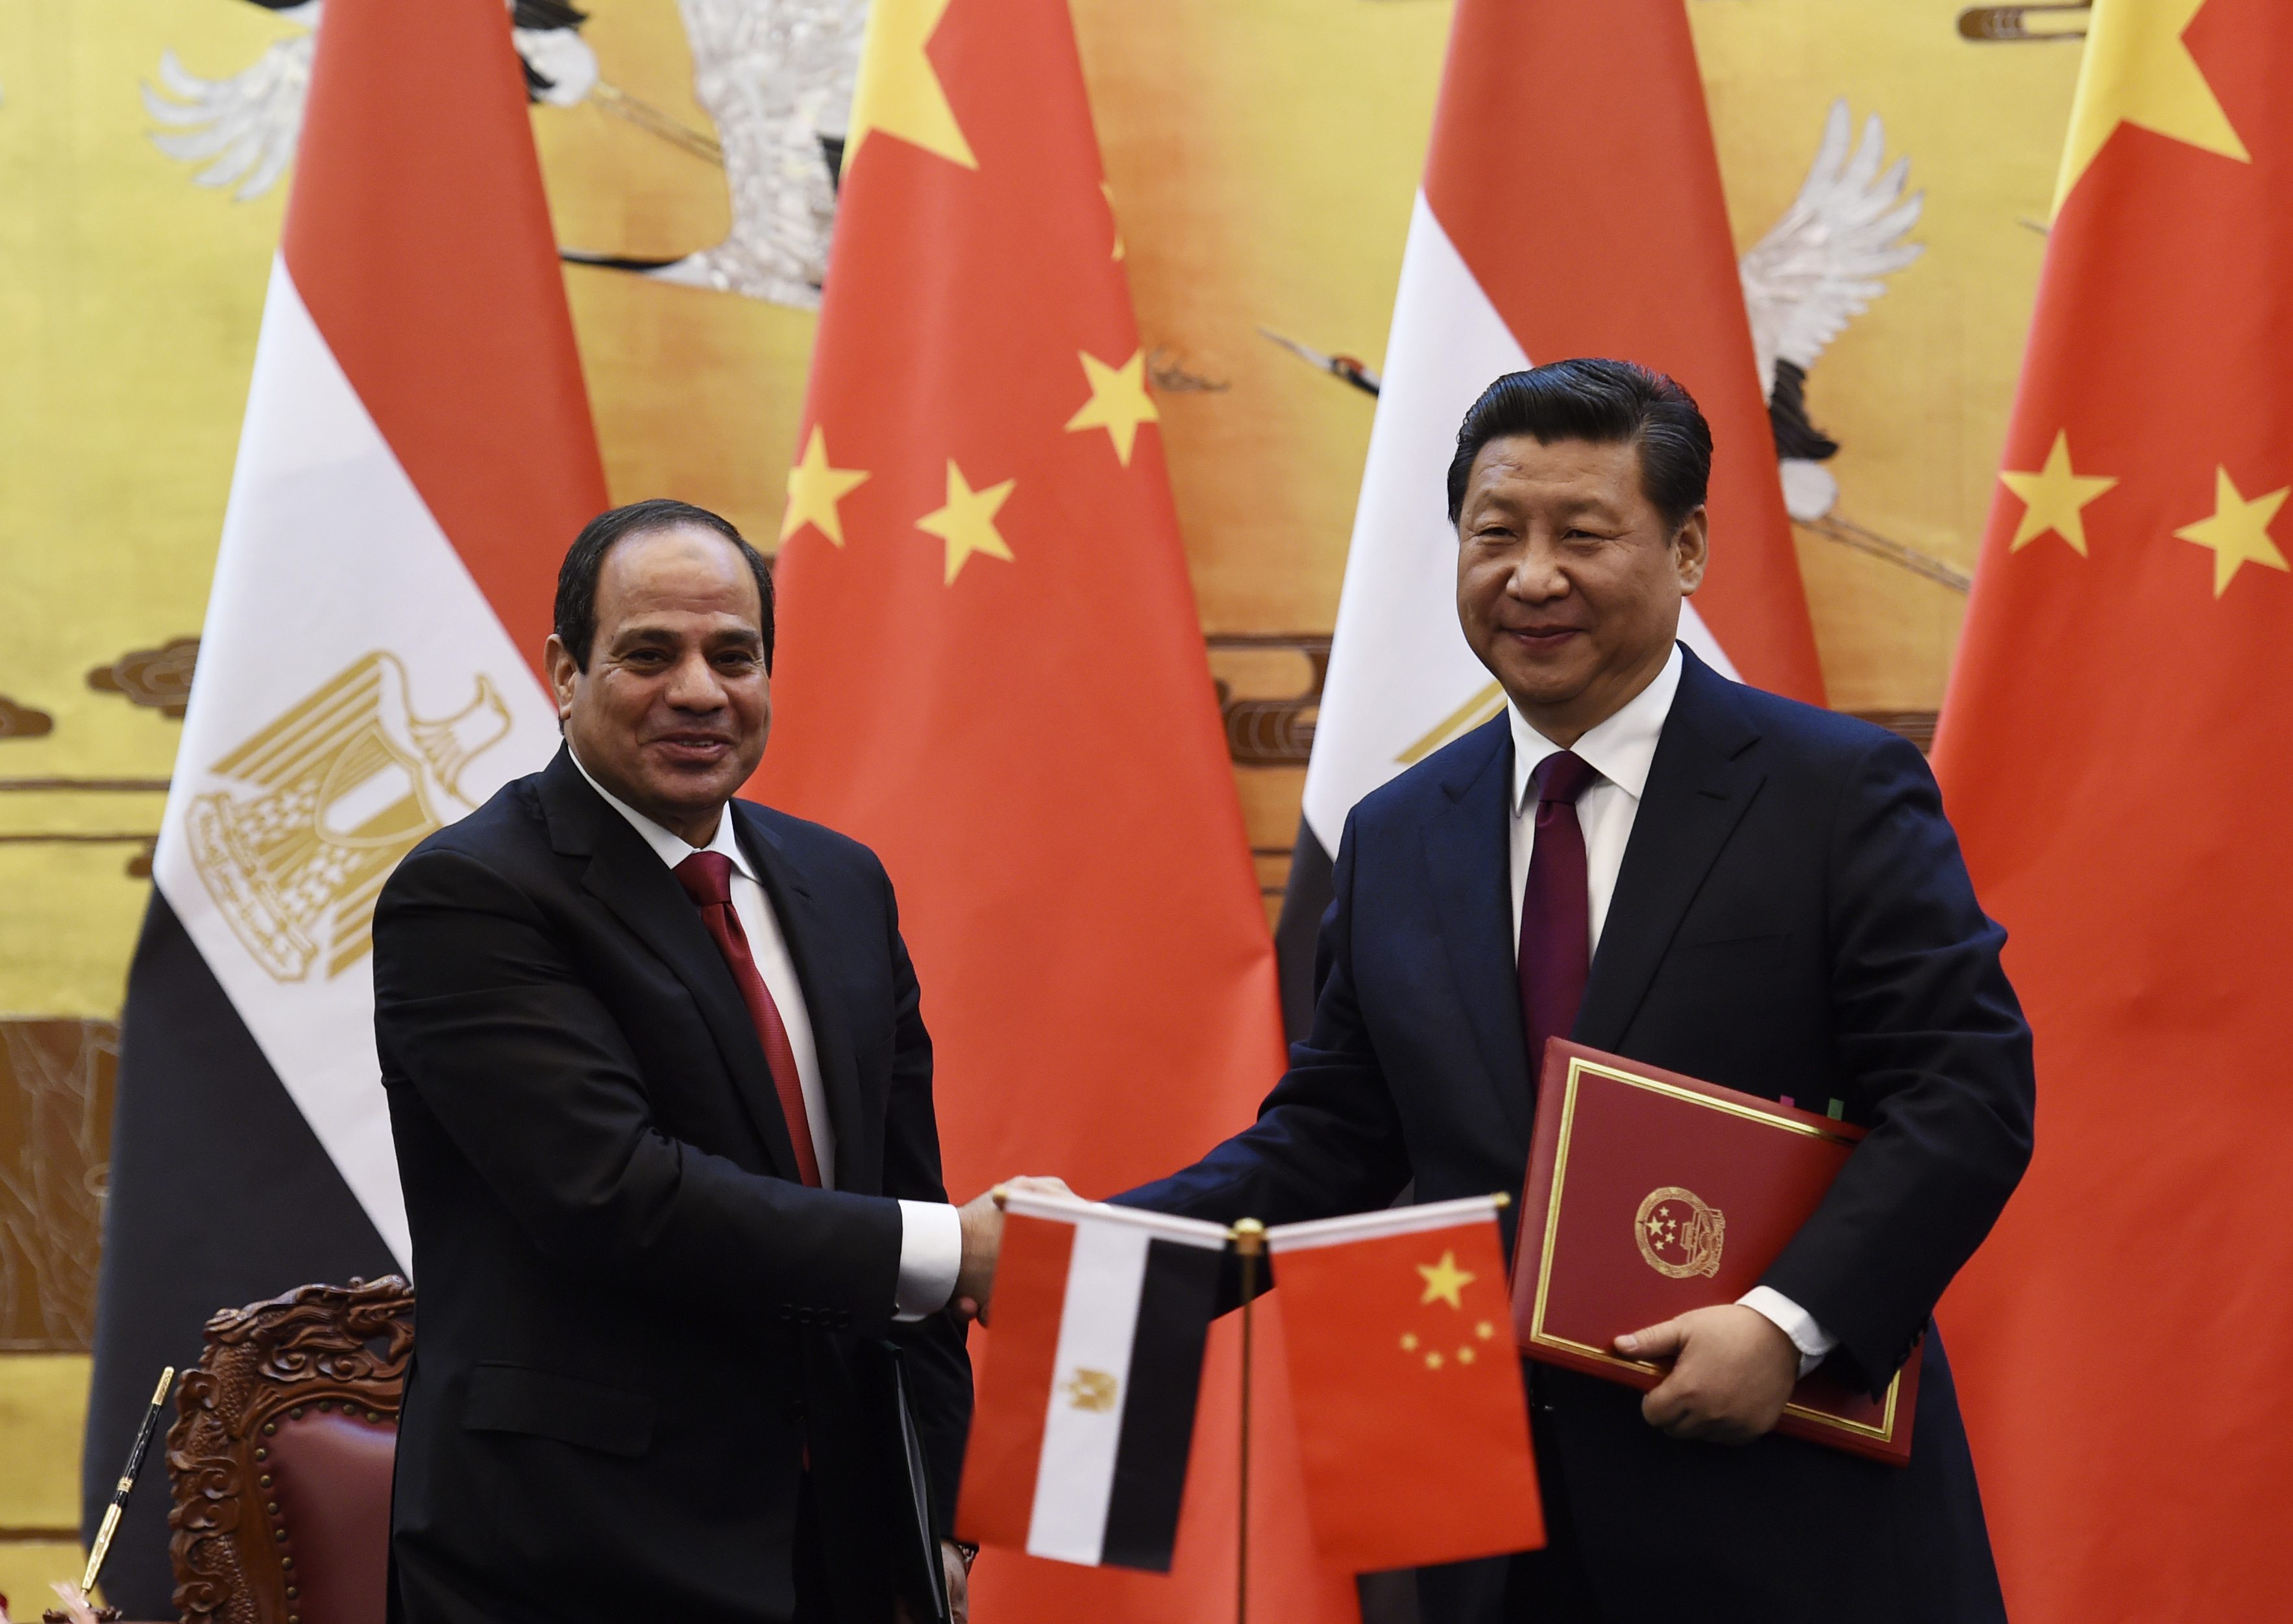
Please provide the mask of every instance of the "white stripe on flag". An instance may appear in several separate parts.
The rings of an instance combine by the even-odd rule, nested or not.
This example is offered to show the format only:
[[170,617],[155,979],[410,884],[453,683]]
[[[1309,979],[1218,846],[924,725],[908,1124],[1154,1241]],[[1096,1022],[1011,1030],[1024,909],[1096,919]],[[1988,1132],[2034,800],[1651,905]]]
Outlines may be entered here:
[[1153,1232],[1144,1226],[1085,1220],[1076,1225],[1026,1549],[1031,1555],[1094,1565],[1100,1562],[1123,1415],[1143,1279]]
[[[544,766],[557,746],[555,710],[369,413],[296,290],[283,259],[274,261],[192,692],[153,866],[158,884],[312,1130],[402,1268],[412,1269],[410,1240],[374,1047],[370,959],[361,952],[339,963],[323,948],[364,933],[370,893],[342,885],[322,860],[271,872],[294,832],[345,832],[336,847],[352,854],[385,795],[417,831],[464,816],[510,779]],[[367,741],[339,757],[351,779],[301,766],[285,745],[240,771],[218,775],[215,767],[266,730],[323,731],[296,719],[336,678],[370,659],[390,679],[375,683],[363,717],[351,705],[328,715],[326,730]],[[426,726],[433,748],[442,747],[438,720],[470,715],[478,747],[470,754],[442,753],[417,789],[406,775],[425,756],[405,742]],[[317,949],[257,959],[247,938],[304,929]]]
[[1273,1227],[1268,1233],[1268,1249],[1276,1254],[1455,1227],[1487,1218],[1498,1211],[1500,1198],[1493,1195],[1454,1199]]
[[1446,513],[1446,474],[1464,411],[1495,378],[1527,366],[1528,360],[1419,193],[1413,212],[1333,636],[1333,649],[1305,787],[1305,816],[1326,852],[1335,856],[1346,815],[1359,800],[1401,770],[1400,756],[1488,684],[1490,678],[1462,637],[1455,606],[1455,537]]
[[1114,1224],[1140,1229],[1157,1238],[1206,1249],[1222,1249],[1231,1238],[1226,1226],[1145,1209],[1083,1200],[1080,1198],[1014,1190],[1002,1198],[1005,1212],[1077,1224]]

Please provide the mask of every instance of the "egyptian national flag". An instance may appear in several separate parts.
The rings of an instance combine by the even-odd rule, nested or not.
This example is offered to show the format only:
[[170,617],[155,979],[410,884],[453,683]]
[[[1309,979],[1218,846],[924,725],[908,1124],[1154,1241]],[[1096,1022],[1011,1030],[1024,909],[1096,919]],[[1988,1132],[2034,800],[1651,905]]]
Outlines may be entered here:
[[1934,760],[1984,905],[2009,930],[2006,963],[2035,1031],[2041,1108],[2034,1163],[1993,1235],[1947,1299],[1942,1313],[2009,1605],[2027,1623],[2285,1617],[2293,1570],[2285,1536],[2293,1436],[2275,1402],[2293,1340],[2293,1229],[2284,1219],[2293,1166],[2293,1004],[2284,984],[2293,927],[2293,758],[2285,714],[2293,683],[2293,394],[2286,386],[2293,337],[2293,8],[2267,0],[2098,0],[2089,26],[2031,334]]
[[1633,360],[1673,376],[1697,401],[1714,434],[1709,575],[1682,618],[1682,638],[1719,671],[1794,697],[1820,703],[1822,685],[1683,0],[1459,0],[1421,191],[1413,214],[1306,785],[1300,835],[1280,927],[1284,1008],[1296,1033],[1311,1010],[1315,930],[1330,898],[1330,870],[1348,812],[1369,791],[1500,711],[1503,695],[1461,637],[1454,603],[1455,534],[1446,520],[1445,476],[1465,410],[1495,378],[1534,363],[1588,355]]
[[[856,85],[835,233],[782,532],[774,734],[758,786],[762,799],[855,835],[879,852],[895,885],[936,1047],[935,1090],[949,1185],[960,1196],[1016,1173],[1057,1173],[1099,1197],[1164,1175],[1246,1124],[1283,1067],[1276,973],[1167,478],[1163,443],[1065,0],[874,0]],[[1195,1621],[1233,1600],[1236,1337],[1223,1325],[1211,1333],[1200,1458],[1168,1578],[989,1553],[974,1576],[980,1617]],[[1352,1615],[1351,1585],[1314,1563],[1279,1397],[1260,1409],[1251,1582],[1265,1613],[1297,1621]],[[992,1381],[1001,1333],[987,1333],[978,1355]]]
[[[309,1282],[376,1275],[412,1263],[373,1042],[368,933],[372,900],[393,865],[419,840],[549,759],[558,735],[538,667],[563,549],[606,499],[530,128],[523,73],[500,0],[329,0],[319,33],[296,175],[270,286],[198,668],[155,864],[157,887],[129,977],[85,1460],[85,1514],[96,1521],[159,1367],[196,1363],[208,1315]],[[164,1490],[135,1497],[107,1571],[107,1587],[134,1617],[173,1616]]]
[[1375,1571],[1466,1560],[1539,1547],[1545,1538],[1520,1362],[1515,1351],[1496,1198],[1486,1196],[1276,1227],[1267,1236],[1283,1287],[1292,1404],[1298,1417],[1308,1506],[1317,1547],[1327,1560],[1354,1571]]
[[1228,1233],[1221,1226],[1126,1208],[1015,1193],[1009,1198],[994,1298],[994,1357],[984,1373],[968,1446],[957,1525],[960,1538],[1074,1563],[1168,1571],[1176,1538],[1207,1337]]

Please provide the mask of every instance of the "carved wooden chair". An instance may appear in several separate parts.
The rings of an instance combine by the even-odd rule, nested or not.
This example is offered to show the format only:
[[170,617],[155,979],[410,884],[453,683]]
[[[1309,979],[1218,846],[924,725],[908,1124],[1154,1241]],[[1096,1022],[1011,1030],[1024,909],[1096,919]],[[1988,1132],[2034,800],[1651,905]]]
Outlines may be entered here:
[[208,1321],[201,1362],[178,1385],[178,1416],[167,1441],[175,1605],[188,1624],[384,1624],[390,1494],[400,1403],[413,1344],[413,1292],[406,1279],[393,1275],[346,1287],[307,1286],[272,1300],[219,1313]]

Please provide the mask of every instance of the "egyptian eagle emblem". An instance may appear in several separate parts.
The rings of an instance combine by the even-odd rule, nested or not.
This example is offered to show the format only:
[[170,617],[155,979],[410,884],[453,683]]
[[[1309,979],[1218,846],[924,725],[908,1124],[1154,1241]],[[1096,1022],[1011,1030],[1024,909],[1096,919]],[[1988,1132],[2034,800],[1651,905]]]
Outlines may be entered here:
[[393,654],[378,651],[364,656],[214,764],[207,775],[229,784],[191,800],[185,832],[193,865],[223,916],[255,961],[280,983],[302,981],[321,966],[328,978],[338,975],[369,953],[374,901],[392,869],[421,839],[474,808],[460,785],[465,767],[510,732],[511,716],[499,694],[482,675],[469,706],[451,717],[430,721],[412,714],[404,668]]

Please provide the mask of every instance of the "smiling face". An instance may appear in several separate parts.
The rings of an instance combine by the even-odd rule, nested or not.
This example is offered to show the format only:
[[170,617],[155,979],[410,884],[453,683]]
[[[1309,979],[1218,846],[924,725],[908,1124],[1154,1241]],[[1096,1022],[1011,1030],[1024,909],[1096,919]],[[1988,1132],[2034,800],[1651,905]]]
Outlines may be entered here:
[[1467,642],[1537,731],[1564,749],[1638,694],[1663,667],[1676,637],[1681,600],[1700,584],[1706,559],[1706,515],[1698,506],[1675,531],[1646,495],[1638,444],[1513,436],[1490,441],[1472,462],[1459,518],[1458,609]]
[[545,651],[565,736],[582,766],[616,797],[697,847],[712,839],[723,806],[753,772],[763,752],[770,722],[769,680],[765,662],[759,593],[746,561],[727,540],[703,528],[677,526],[638,532],[617,541],[604,558],[596,595],[596,633],[585,672],[555,635]]

